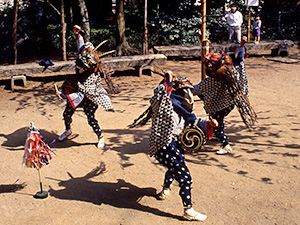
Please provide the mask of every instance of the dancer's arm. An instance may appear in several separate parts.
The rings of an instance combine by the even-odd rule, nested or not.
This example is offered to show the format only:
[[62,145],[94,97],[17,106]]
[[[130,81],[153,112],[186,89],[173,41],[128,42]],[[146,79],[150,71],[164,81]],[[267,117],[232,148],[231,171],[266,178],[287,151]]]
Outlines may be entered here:
[[56,95],[59,99],[63,100],[63,97],[61,96],[62,94],[58,89],[56,84],[54,85],[55,87]]

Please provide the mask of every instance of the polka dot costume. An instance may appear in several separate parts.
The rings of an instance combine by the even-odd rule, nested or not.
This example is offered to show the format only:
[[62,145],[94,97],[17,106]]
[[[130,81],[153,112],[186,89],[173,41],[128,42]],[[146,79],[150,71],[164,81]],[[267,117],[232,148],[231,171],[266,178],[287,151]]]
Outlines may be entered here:
[[189,171],[185,163],[185,159],[184,157],[183,150],[179,144],[176,135],[174,135],[174,132],[176,121],[174,114],[176,114],[173,108],[173,104],[169,96],[166,91],[166,87],[161,83],[154,91],[154,95],[150,100],[152,111],[152,122],[151,133],[149,143],[149,151],[150,155],[156,157],[157,161],[168,169],[165,174],[164,185],[162,185],[166,188],[170,188],[171,184],[175,180],[179,183],[180,189],[179,196],[180,194],[184,207],[192,207],[191,196],[191,189],[192,179],[190,175]]
[[223,147],[227,145],[229,143],[228,140],[229,138],[225,135],[224,128],[224,118],[234,109],[234,105],[231,105],[231,106],[216,113],[211,114],[211,117],[217,120],[219,125],[214,129],[214,133],[216,136],[220,141]]
[[[100,137],[102,133],[102,131],[100,127],[99,126],[98,122],[95,118],[95,113],[98,107],[98,105],[94,104],[92,101],[85,97],[82,101],[78,107],[83,107],[84,113],[86,114],[88,121],[89,124],[92,128],[98,137]],[[63,114],[66,130],[69,129],[72,122],[72,116],[77,108],[73,109],[73,108],[68,100],[67,103],[65,110]]]
[[168,168],[167,172],[166,172],[163,186],[169,189],[174,179],[179,183],[180,189],[179,194],[181,197],[184,207],[192,207],[191,198],[191,191],[192,179],[188,169],[185,163],[185,159],[183,151],[177,141],[173,140],[169,146],[165,146],[156,152],[155,157],[158,161],[161,164]]

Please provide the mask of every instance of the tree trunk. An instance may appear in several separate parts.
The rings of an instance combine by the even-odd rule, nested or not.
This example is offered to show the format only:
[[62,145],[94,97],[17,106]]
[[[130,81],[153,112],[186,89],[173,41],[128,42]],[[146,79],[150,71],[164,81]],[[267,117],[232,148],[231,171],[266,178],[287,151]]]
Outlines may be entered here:
[[90,39],[90,28],[89,17],[87,9],[85,2],[85,0],[78,0],[80,9],[80,13],[82,18],[82,26],[84,30],[86,33],[85,37],[85,41],[88,42]]
[[12,37],[13,45],[13,64],[17,64],[17,24],[18,8],[18,0],[14,0],[14,6],[13,10],[14,14],[13,21],[13,27],[12,25],[13,31]]
[[117,15],[117,23],[118,31],[117,48],[116,48],[118,57],[119,56],[124,55],[138,54],[139,52],[136,50],[138,49],[132,49],[129,45],[126,38],[125,29],[126,31],[125,25],[124,6],[125,0],[118,0],[116,1]]

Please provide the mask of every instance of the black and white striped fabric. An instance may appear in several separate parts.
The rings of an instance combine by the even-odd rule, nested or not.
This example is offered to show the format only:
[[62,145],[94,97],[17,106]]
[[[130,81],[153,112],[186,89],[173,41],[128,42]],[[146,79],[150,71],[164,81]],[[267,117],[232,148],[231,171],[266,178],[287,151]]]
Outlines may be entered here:
[[86,80],[82,82],[83,83],[78,82],[79,90],[89,99],[96,104],[98,104],[102,109],[106,111],[106,110],[113,109],[109,96],[107,92],[103,87],[101,81],[100,73],[95,72],[88,76]]
[[156,152],[164,146],[169,145],[172,141],[173,136],[172,133],[174,128],[173,119],[173,105],[168,94],[167,94],[165,86],[161,83],[154,91],[154,96],[150,99],[150,103],[152,108],[152,124],[150,137],[148,145],[148,148],[150,156],[154,156]]

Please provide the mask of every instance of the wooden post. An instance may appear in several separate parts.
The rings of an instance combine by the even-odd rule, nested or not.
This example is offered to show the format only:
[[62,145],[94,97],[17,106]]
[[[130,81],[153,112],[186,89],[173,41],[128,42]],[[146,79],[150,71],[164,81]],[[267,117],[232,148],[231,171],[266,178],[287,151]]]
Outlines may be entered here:
[[208,48],[209,48],[208,44],[209,46],[208,40],[206,40],[206,0],[201,0],[202,12],[202,16],[201,33],[201,46],[202,44],[201,53],[201,78],[202,80],[206,78],[206,76],[204,64],[204,59]]
[[12,25],[13,31],[12,39],[13,41],[13,63],[14,65],[17,64],[17,25],[18,9],[18,0],[14,0],[14,5],[13,10],[14,14],[13,21],[13,27]]
[[61,45],[62,57],[62,61],[67,61],[66,50],[66,26],[64,16],[65,16],[64,9],[64,0],[61,0],[61,41],[62,47]]
[[248,40],[246,41],[250,42],[250,35],[251,29],[250,31],[251,25],[251,11],[249,6],[248,10],[249,8],[248,19]]
[[144,30],[143,45],[143,55],[147,55],[148,53],[148,36],[147,21],[147,0],[145,0],[144,5]]

